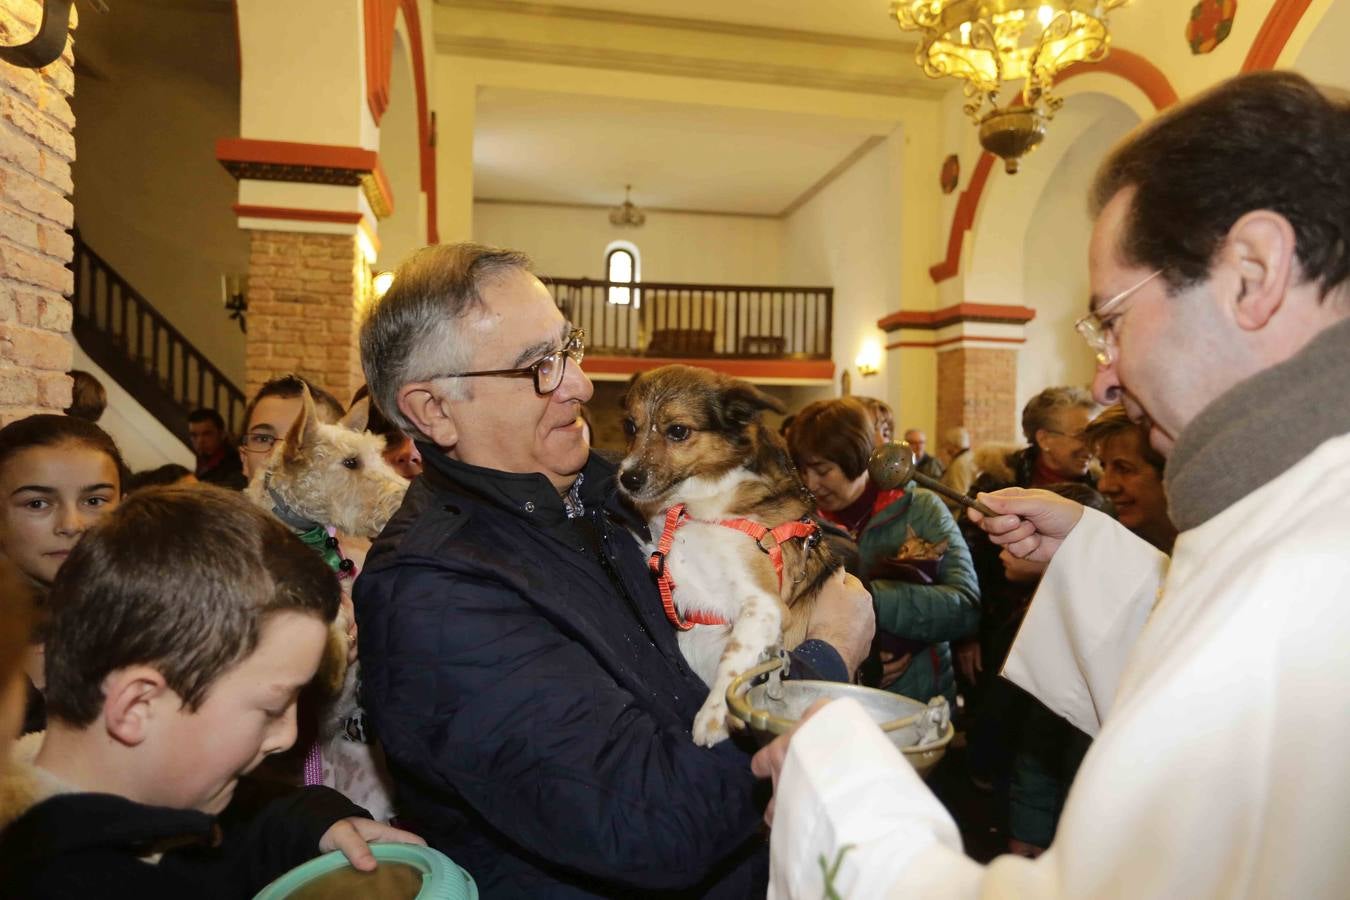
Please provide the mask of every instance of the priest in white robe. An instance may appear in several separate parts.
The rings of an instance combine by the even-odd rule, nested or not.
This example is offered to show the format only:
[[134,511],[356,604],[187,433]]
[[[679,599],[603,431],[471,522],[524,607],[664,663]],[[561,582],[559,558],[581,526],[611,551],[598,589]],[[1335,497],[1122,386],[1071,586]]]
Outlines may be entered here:
[[1094,186],[1095,225],[1089,257],[1094,307],[1078,328],[1099,355],[1094,390],[1101,402],[1123,400],[1132,415],[1151,424],[1151,441],[1170,456],[1165,481],[1179,537],[1171,561],[1107,517],[1041,492],[1012,490],[984,498],[1000,514],[983,526],[1015,555],[1050,563],[1003,673],[1096,738],[1071,789],[1053,845],[1035,861],[1006,855],[983,867],[962,854],[957,826],[856,703],[835,701],[755,757],[755,770],[775,779],[770,897],[1069,897],[1192,898],[1350,896],[1350,767],[1340,757],[1350,743],[1350,166],[1350,109],[1291,73],[1266,73],[1236,78],[1145,126],[1107,159]]

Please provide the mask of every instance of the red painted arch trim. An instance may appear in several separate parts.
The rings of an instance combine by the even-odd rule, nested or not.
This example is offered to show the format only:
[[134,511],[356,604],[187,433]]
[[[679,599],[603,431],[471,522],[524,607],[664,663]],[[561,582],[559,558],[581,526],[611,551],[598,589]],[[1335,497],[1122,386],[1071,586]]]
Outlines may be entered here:
[[1095,73],[1115,75],[1132,83],[1144,93],[1157,110],[1162,110],[1178,101],[1178,95],[1164,73],[1145,57],[1127,50],[1118,48],[1112,50],[1106,58],[1100,62],[1091,64],[1077,64],[1068,68],[1056,78],[1056,85],[1076,76]]
[[904,328],[933,330],[961,322],[986,322],[1016,324],[1024,324],[1034,319],[1036,313],[1033,309],[1018,305],[964,303],[934,311],[900,311],[889,315],[877,321],[876,326],[887,333]]
[[378,157],[375,151],[357,147],[242,138],[221,138],[216,143],[216,159],[221,162],[236,162],[339,169],[348,169],[359,172],[371,172],[378,164]]
[[591,374],[632,374],[671,364],[696,365],[736,377],[753,380],[759,378],[806,379],[829,381],[834,378],[835,366],[831,360],[772,360],[663,358],[607,356],[590,355],[586,358],[584,369]]
[[971,336],[959,336],[937,341],[900,341],[887,344],[885,349],[934,349],[967,343],[997,343],[1015,345],[1021,345],[1026,343],[1026,338]]
[[1274,67],[1296,27],[1311,4],[1313,0],[1277,0],[1270,10],[1240,70],[1246,72],[1270,69]]
[[[1118,76],[1137,85],[1159,111],[1176,102],[1178,95],[1163,72],[1144,57],[1125,49],[1115,49],[1100,63],[1074,65],[1057,77],[1056,84],[1081,74],[1099,73]],[[929,269],[931,279],[937,284],[954,276],[960,271],[960,261],[965,232],[971,228],[996,157],[984,151],[975,167],[968,187],[961,195],[954,213],[944,259]],[[1309,0],[1298,0],[1306,4]]]
[[937,283],[952,277],[959,271],[964,234],[972,227],[978,205],[996,157],[988,152],[983,152],[975,166],[969,185],[960,195],[953,217],[945,259],[929,268],[931,278]]
[[389,105],[389,90],[396,19],[399,12],[403,14],[409,37],[417,109],[420,189],[426,194],[427,210],[427,242],[433,244],[438,242],[435,157],[427,97],[424,48],[417,0],[364,0],[364,13],[367,102],[375,123],[379,125]]
[[253,205],[235,203],[232,208],[236,215],[240,217],[300,221],[323,222],[351,225],[359,224],[363,218],[362,213],[336,210],[321,210]]

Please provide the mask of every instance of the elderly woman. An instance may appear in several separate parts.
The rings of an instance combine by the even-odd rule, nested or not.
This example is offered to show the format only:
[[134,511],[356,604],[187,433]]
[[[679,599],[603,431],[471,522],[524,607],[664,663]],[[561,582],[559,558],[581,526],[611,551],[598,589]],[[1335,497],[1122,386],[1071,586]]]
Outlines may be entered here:
[[[948,642],[975,633],[979,618],[979,592],[968,549],[949,511],[936,495],[911,483],[899,489],[883,491],[868,477],[867,462],[874,447],[873,421],[866,407],[853,397],[811,403],[798,414],[788,437],[791,453],[808,487],[815,495],[821,516],[847,530],[859,544],[861,573],[872,594],[877,614],[878,645],[884,666],[881,686],[920,701],[942,694],[954,700],[954,678]],[[910,563],[896,565],[903,546]]]

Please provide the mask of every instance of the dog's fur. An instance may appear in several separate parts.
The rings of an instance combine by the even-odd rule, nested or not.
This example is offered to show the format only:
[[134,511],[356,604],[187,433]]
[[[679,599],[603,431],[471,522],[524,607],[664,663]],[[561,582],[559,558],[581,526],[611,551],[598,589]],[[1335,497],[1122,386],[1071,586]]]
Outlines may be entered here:
[[711,690],[693,725],[693,740],[708,747],[728,737],[726,695],[728,684],[780,644],[790,649],[804,640],[815,597],[840,564],[821,542],[788,541],[785,545],[782,589],[769,556],[750,537],[717,523],[728,518],[746,518],[771,528],[803,518],[816,507],[792,465],[781,437],[760,422],[762,410],[784,411],[780,402],[748,383],[701,368],[673,364],[633,377],[624,399],[629,450],[620,467],[620,486],[649,525],[652,552],[662,533],[667,510],[682,502],[691,518],[678,530],[666,564],[676,585],[674,603],[683,616],[694,610],[718,615],[730,625],[698,626],[677,636],[683,654]]
[[[321,423],[309,391],[304,389],[302,410],[283,440],[279,440],[262,469],[254,474],[245,494],[297,532],[317,525],[334,526],[341,536],[344,556],[365,558],[357,546],[362,540],[376,537],[401,504],[409,484],[383,460],[384,438],[364,431],[368,407],[360,402],[337,424]],[[331,630],[329,645],[314,683],[327,703],[319,721],[324,783],[338,789],[383,821],[392,815],[392,789],[382,757],[375,745],[348,740],[338,731],[345,720],[359,712],[356,666],[348,667],[351,579],[341,580],[345,600]]]
[[262,469],[256,473],[245,492],[256,503],[271,512],[281,501],[290,517],[334,527],[344,534],[374,539],[401,504],[408,485],[382,458],[383,438],[364,431],[364,406],[335,426],[320,421],[308,389],[303,391],[303,408],[285,437],[277,443]]

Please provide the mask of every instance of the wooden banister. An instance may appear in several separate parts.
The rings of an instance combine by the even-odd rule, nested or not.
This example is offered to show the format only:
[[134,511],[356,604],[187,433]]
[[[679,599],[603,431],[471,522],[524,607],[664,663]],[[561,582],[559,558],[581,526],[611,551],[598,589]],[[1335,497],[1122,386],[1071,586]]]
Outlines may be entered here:
[[230,434],[238,435],[247,399],[241,390],[199,350],[172,323],[86,243],[76,229],[74,236],[73,332],[82,349],[169,430],[188,444],[187,415],[196,408],[207,407],[218,410]]

